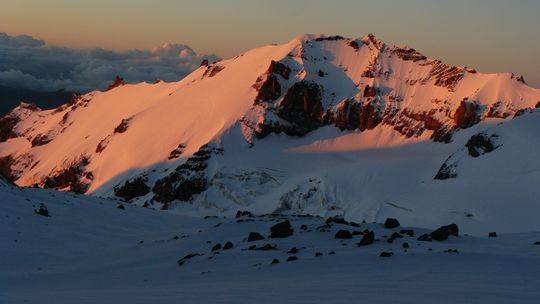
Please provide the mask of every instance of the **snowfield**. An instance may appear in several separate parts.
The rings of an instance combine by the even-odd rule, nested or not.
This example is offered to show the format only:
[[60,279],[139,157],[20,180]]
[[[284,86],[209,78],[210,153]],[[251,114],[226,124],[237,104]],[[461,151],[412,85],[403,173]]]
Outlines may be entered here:
[[[537,303],[540,266],[540,245],[532,245],[540,239],[540,232],[503,234],[491,239],[487,235],[451,237],[443,242],[423,242],[415,240],[419,235],[430,230],[407,227],[386,229],[380,224],[362,224],[358,227],[333,223],[322,233],[316,228],[325,225],[324,219],[312,217],[278,216],[255,217],[227,218],[201,219],[125,205],[125,210],[116,209],[118,202],[50,191],[26,189],[22,190],[3,187],[0,191],[2,199],[0,236],[2,240],[0,282],[0,297],[3,303],[213,303],[348,303],[360,300],[369,303]],[[356,231],[373,230],[379,241],[367,246],[357,247],[361,235],[345,240],[334,239],[334,234],[341,229]],[[293,226],[294,235],[282,239],[269,239],[269,227],[287,217]],[[386,237],[401,229],[414,229],[415,237],[404,236],[389,244]],[[246,242],[249,232],[260,232],[267,239],[253,242]],[[228,241],[234,243],[231,249],[212,252],[211,248],[218,243],[223,244]],[[267,244],[276,245],[276,250],[264,251],[246,250],[254,244],[259,247]],[[51,217],[40,216],[34,212],[45,201]],[[176,265],[178,260],[190,253],[205,254],[188,260],[181,266]],[[384,251],[395,253],[392,257],[378,257]],[[295,254],[285,253],[294,247],[300,250]],[[296,256],[299,260],[286,262],[288,256]],[[273,259],[279,259],[279,264],[271,264]],[[409,249],[402,248],[406,241]]]

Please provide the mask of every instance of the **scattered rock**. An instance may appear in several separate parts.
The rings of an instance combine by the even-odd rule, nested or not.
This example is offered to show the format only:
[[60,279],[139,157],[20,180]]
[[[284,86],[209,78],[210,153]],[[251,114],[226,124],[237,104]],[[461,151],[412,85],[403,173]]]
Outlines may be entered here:
[[289,254],[297,254],[299,251],[299,249],[295,247],[292,248],[285,253]]
[[34,210],[36,213],[42,216],[50,217],[50,215],[47,207],[42,203],[41,203],[38,210]]
[[286,262],[294,261],[298,260],[298,257],[294,256],[289,256],[286,260]]
[[335,239],[352,239],[352,234],[347,230],[339,230],[335,235]]
[[361,240],[357,245],[360,246],[364,246],[369,245],[373,243],[375,239],[375,235],[373,231],[367,231],[369,232],[365,232],[362,239]]
[[407,235],[411,237],[414,237],[414,230],[410,229],[403,229],[399,231],[401,232],[399,233]]
[[183,266],[186,261],[191,259],[197,256],[203,256],[203,254],[197,253],[190,253],[192,254],[188,254],[182,258],[177,261],[178,266]]
[[323,255],[324,254],[320,252],[316,252],[315,255],[317,257],[318,257]]
[[228,241],[224,244],[223,248],[224,250],[228,250],[232,248],[233,248],[233,246],[232,242]]
[[337,254],[333,251],[331,251],[327,254],[330,255],[334,255]]
[[275,250],[276,248],[276,246],[269,244],[265,244],[265,245],[258,247],[255,245],[250,246],[249,249],[250,250],[262,251],[266,251]]
[[274,225],[270,228],[271,232],[270,238],[284,238],[289,236],[293,234],[293,230],[289,220],[285,220],[285,221],[279,223],[275,225]]
[[324,222],[327,224],[335,223],[338,224],[349,225],[349,222],[345,221],[344,218],[340,217],[330,217]]
[[271,263],[272,264],[278,264],[279,262],[279,260],[277,259],[273,259]]
[[384,227],[388,229],[392,229],[400,226],[400,224],[398,220],[394,218],[387,218],[384,224]]
[[125,206],[122,204],[118,204],[116,208],[123,210],[125,210]]
[[428,234],[422,234],[421,236],[417,238],[418,241],[431,242],[433,240],[431,236]]
[[307,225],[303,224],[304,225],[301,225],[300,229],[303,230],[307,230],[308,229]]
[[212,248],[211,251],[216,251],[221,249],[222,247],[223,246],[219,243],[215,244]]
[[249,233],[247,241],[250,242],[257,241],[265,239],[262,235],[256,232],[251,232]]
[[430,233],[431,238],[437,241],[441,241],[445,240],[451,235],[458,237],[459,235],[459,229],[457,225],[455,224],[449,224],[451,225],[442,226],[434,231]]
[[381,252],[379,256],[382,257],[389,257],[393,256],[393,252],[388,252],[385,251]]
[[246,217],[253,217],[253,214],[248,211],[237,211],[235,218]]

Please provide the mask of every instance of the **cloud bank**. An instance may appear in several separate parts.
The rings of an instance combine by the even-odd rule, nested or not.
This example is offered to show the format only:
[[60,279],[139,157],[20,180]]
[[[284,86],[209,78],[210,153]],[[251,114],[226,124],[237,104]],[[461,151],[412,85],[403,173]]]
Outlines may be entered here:
[[219,59],[214,55],[198,54],[187,45],[169,43],[149,50],[130,50],[122,52],[100,49],[76,49],[47,45],[44,41],[25,35],[13,36],[0,32],[0,85],[33,89],[34,90],[53,91],[63,89],[70,91],[83,92],[106,88],[112,81],[116,75],[120,75],[129,83],[158,80],[173,81],[181,79],[199,66],[203,58],[211,61]]

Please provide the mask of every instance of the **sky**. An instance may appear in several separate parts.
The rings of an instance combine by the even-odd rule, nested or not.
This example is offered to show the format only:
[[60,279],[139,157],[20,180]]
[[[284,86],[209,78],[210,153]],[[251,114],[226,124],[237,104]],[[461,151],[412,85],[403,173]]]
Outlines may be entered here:
[[537,33],[540,28],[540,0],[383,0],[372,1],[352,0],[287,0],[230,0],[226,1],[190,0],[47,0],[0,0],[0,31],[12,36],[24,34],[45,41],[47,45],[58,45],[70,48],[99,48],[121,52],[132,49],[149,50],[167,43],[188,46],[198,54],[215,54],[220,57],[232,57],[246,50],[271,43],[283,43],[300,34],[307,33],[337,34],[353,38],[372,33],[389,44],[405,44],[415,48],[429,57],[440,59],[449,64],[474,67],[482,72],[513,72],[523,76],[530,85],[540,88],[540,40]]

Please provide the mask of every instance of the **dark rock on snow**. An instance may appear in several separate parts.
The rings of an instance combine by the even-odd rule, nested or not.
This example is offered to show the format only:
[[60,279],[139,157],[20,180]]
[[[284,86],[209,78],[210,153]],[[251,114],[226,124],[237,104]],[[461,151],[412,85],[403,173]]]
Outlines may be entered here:
[[373,231],[369,231],[364,234],[362,239],[361,240],[357,245],[360,246],[364,246],[369,245],[373,243],[375,239],[375,235]]
[[335,235],[335,239],[352,239],[352,234],[347,230],[338,230]]
[[400,226],[400,224],[398,220],[394,218],[387,218],[384,224],[384,227],[388,229],[390,229],[395,228]]
[[285,221],[279,223],[275,225],[270,228],[271,233],[270,238],[284,238],[289,236],[293,234],[293,230],[289,220],[285,220]]
[[262,235],[256,232],[251,232],[249,233],[247,241],[250,242],[257,241],[265,239]]

